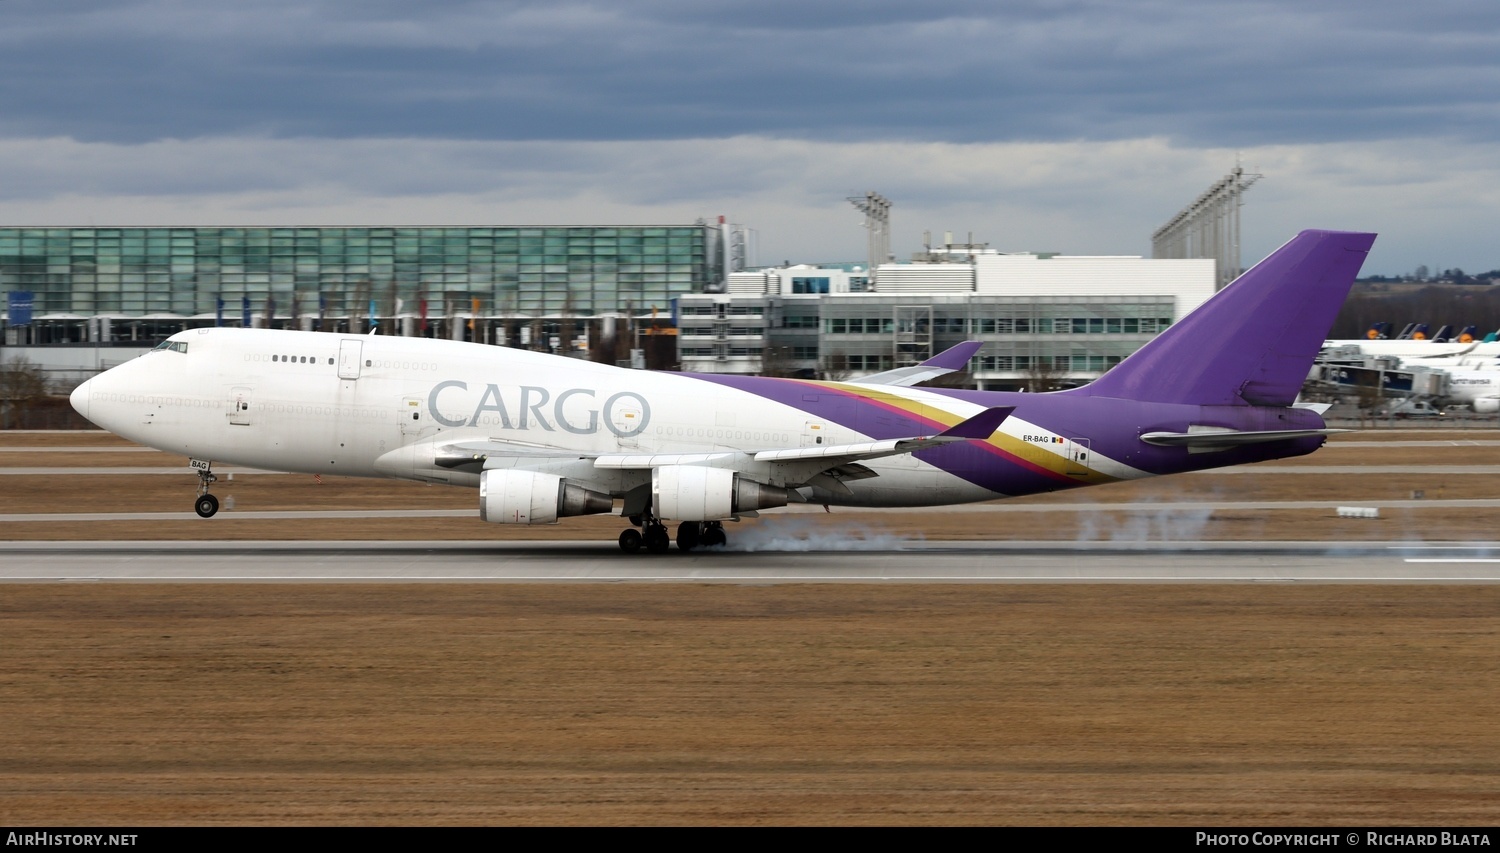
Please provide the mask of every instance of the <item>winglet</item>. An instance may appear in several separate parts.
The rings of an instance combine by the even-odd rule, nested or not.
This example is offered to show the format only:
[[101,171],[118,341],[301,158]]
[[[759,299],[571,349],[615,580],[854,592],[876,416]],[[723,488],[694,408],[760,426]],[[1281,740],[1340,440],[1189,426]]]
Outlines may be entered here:
[[964,341],[920,363],[921,367],[932,367],[952,371],[956,371],[964,369],[970,359],[983,345],[983,341]]
[[850,384],[873,386],[908,386],[964,369],[970,359],[983,345],[983,341],[965,341],[915,365],[897,368],[857,379]]
[[759,451],[754,457],[757,462],[804,462],[819,461],[825,466],[909,453],[964,441],[988,439],[999,425],[1015,410],[1014,406],[989,408],[935,436],[888,439],[852,444]]
[[940,438],[988,439],[1005,419],[1015,411],[1015,406],[1002,406],[987,409],[939,434]]

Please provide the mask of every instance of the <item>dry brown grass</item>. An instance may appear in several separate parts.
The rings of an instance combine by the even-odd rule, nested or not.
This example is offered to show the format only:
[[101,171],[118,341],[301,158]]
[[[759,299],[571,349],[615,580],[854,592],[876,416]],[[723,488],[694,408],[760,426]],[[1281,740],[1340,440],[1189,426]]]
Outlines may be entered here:
[[0,812],[9,823],[732,824],[1034,824],[1492,825],[1500,818],[1497,587],[637,586],[335,586],[6,586],[0,622]]
[[110,433],[97,430],[2,430],[0,434],[0,447],[135,447],[136,445]]

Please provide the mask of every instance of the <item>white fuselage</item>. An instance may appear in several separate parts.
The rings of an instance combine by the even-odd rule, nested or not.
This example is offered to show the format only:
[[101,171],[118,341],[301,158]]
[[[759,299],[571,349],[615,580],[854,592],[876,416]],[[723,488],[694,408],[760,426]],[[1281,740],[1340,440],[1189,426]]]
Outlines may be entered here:
[[1325,341],[1322,348],[1325,352],[1337,349],[1355,347],[1363,355],[1369,357],[1394,357],[1402,359],[1431,358],[1456,355],[1460,353],[1492,357],[1500,355],[1500,342],[1481,342],[1477,343],[1444,342],[1440,343],[1424,340],[1394,339],[1344,339]]
[[[846,444],[868,438],[832,421],[815,418],[796,407],[684,375],[630,370],[520,350],[427,339],[264,330],[208,329],[180,333],[160,348],[89,382],[82,405],[90,419],[129,439],[195,459],[281,471],[402,478],[476,487],[479,473],[438,465],[434,453],[466,441],[497,441],[516,446],[523,455],[527,445],[592,454],[675,455]],[[924,463],[908,454],[866,462],[879,476],[849,483],[850,494],[822,496],[829,502],[859,505],[935,505],[985,500],[999,495]],[[553,459],[541,466],[565,476],[592,480],[617,496],[649,480],[649,470],[597,471],[585,460],[564,465]],[[969,418],[984,407],[917,388],[886,389],[909,407]],[[1145,474],[1095,455],[1090,468],[1116,479]],[[1040,431],[1019,421],[1005,424],[1006,432]]]
[[1496,403],[1500,398],[1500,359],[1492,354],[1470,353],[1453,357],[1405,358],[1400,361],[1403,368],[1423,367],[1441,371],[1448,376],[1448,391],[1444,398],[1447,403],[1465,405],[1487,412],[1496,410]]
[[1492,400],[1500,396],[1500,370],[1457,369],[1449,371],[1448,390],[1448,401],[1473,406],[1480,400]]

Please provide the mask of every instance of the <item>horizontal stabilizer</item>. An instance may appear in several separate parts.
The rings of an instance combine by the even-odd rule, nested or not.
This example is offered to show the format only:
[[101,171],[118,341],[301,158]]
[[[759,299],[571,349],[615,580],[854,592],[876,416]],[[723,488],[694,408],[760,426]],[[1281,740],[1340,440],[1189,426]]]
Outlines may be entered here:
[[1243,445],[1288,440],[1316,436],[1323,436],[1354,431],[1345,429],[1310,429],[1243,431],[1211,427],[1191,428],[1189,433],[1153,432],[1143,434],[1139,437],[1146,443],[1161,446],[1179,446],[1189,448],[1189,452],[1204,452],[1222,450]]
[[854,380],[848,384],[867,386],[909,386],[964,369],[970,359],[984,344],[979,341],[966,341],[948,349],[916,365],[897,368]]

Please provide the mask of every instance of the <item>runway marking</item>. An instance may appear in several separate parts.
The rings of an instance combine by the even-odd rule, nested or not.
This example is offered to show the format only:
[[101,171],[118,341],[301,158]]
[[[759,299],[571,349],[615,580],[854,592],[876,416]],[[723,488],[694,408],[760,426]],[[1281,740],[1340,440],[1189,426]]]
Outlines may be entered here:
[[388,583],[465,582],[609,583],[640,582],[714,583],[722,582],[771,583],[973,583],[1024,582],[1045,584],[1064,583],[1154,583],[1192,584],[1235,583],[1383,583],[1404,582],[1427,583],[1498,583],[1500,579],[1468,576],[1388,576],[1259,577],[1255,576],[1214,577],[1207,576],[1181,577],[1161,575],[1129,576],[966,575],[960,576],[895,576],[827,575],[805,576],[711,574],[707,575],[601,575],[555,576],[486,575],[431,576],[290,575],[278,576],[199,576],[175,575],[67,577],[52,575],[0,577],[0,584],[42,581],[70,583],[83,582],[201,582],[224,583],[259,582],[363,582]]
[[[1349,543],[1162,543],[1153,548],[1082,547],[1072,543],[949,542],[849,555],[838,551],[675,554],[657,560],[620,554],[613,542],[571,541],[508,543],[479,540],[466,542],[178,542],[0,543],[0,583],[233,584],[505,584],[715,584],[719,585],[978,584],[1280,584],[1500,584],[1500,545]],[[1464,575],[1429,573],[1419,563],[1448,563],[1444,568],[1468,570]],[[1397,574],[1401,567],[1423,569],[1423,575]],[[283,574],[264,573],[272,564],[283,568]],[[528,564],[543,574],[521,572]]]
[[1386,546],[1388,550],[1489,550],[1500,547],[1500,543],[1467,544],[1461,545],[1427,545],[1418,543],[1414,544],[1390,545]]

